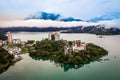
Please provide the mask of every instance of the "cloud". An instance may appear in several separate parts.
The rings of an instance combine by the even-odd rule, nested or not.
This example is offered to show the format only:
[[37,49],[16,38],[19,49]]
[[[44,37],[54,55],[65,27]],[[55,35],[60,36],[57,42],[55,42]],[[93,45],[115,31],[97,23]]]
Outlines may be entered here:
[[10,21],[12,20],[8,21],[0,21],[0,27],[43,27],[41,28],[46,27],[69,27],[84,26],[92,26],[101,25],[105,25],[103,26],[109,28],[112,27],[116,27],[120,28],[120,19],[108,20],[101,21],[97,22],[91,22],[77,21],[70,22],[58,21],[49,20],[35,19],[32,19],[28,20],[14,20]]
[[2,11],[2,13],[7,15],[10,14],[15,14],[11,16],[14,17],[16,14],[18,18],[18,15],[23,18],[27,15],[31,13],[33,13],[37,11],[45,11],[49,12],[58,13],[62,14],[66,16],[72,16],[76,18],[79,18],[83,20],[87,20],[94,17],[99,16],[106,14],[108,14],[112,12],[115,12],[120,11],[120,0],[86,0],[88,1],[84,0],[34,0],[36,1],[30,0],[1,0],[0,5],[0,14]]
[[26,19],[38,19],[49,20],[62,21],[66,22],[73,21],[83,21],[80,19],[76,19],[72,17],[63,17],[62,15],[53,13],[49,13],[41,11],[42,12],[38,12],[34,14],[27,17]]
[[0,23],[0,27],[20,27],[18,26],[25,27],[68,27],[81,26],[97,25],[97,23],[88,22],[84,22],[80,21],[80,22],[75,21],[71,22],[57,21],[48,20],[36,19],[32,19],[28,20],[20,20],[6,21],[1,21]]
[[116,27],[120,28],[120,19],[114,19],[112,20],[105,20],[97,22],[98,24],[105,25],[105,27],[109,28],[112,27]]
[[92,22],[96,22],[108,20],[113,20],[120,19],[120,12],[114,12],[109,14],[108,14],[100,16],[101,17],[96,17],[89,20],[88,21]]
[[[60,14],[52,13],[42,12],[38,12],[29,16],[25,19],[19,20],[1,20],[0,23],[0,27],[69,27],[84,26],[90,26],[94,25],[94,26],[98,25],[102,25],[103,27],[103,25],[108,28],[113,27],[120,27],[120,12],[116,12],[105,15],[98,17],[93,18],[90,20],[86,22],[80,19],[76,19],[72,17],[64,17]],[[11,17],[6,16],[9,18]]]

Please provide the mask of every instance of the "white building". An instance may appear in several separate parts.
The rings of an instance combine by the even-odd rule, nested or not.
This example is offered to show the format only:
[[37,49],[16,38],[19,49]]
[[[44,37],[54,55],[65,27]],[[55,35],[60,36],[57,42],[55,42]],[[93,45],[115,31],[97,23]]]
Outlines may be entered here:
[[1,39],[0,42],[0,46],[4,44],[3,43]]
[[58,32],[51,32],[53,33],[49,33],[48,38],[51,40],[55,41],[60,40],[60,33]]
[[20,54],[21,50],[22,49],[18,47],[14,47],[12,48],[8,48],[7,51],[11,54],[16,55]]
[[13,39],[13,44],[22,44],[22,41],[19,39]]
[[73,50],[72,47],[68,46],[65,46],[64,49],[64,53],[65,55],[70,54],[72,54]]
[[8,44],[7,43],[7,41],[4,41],[0,40],[0,46]]
[[8,43],[11,44],[12,44],[13,40],[12,37],[12,33],[10,32],[7,33],[8,37]]

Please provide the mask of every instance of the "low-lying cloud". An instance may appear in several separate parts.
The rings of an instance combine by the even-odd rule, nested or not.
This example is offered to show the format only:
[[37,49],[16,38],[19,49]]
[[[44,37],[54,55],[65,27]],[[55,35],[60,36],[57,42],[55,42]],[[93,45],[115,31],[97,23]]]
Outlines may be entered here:
[[78,21],[80,22],[76,21],[71,22],[57,21],[47,20],[35,19],[31,19],[29,20],[20,20],[6,21],[1,21],[0,23],[0,27],[16,27],[20,26],[23,27],[21,26],[26,27],[24,26],[30,27],[34,27],[32,26],[37,27],[67,27],[80,26],[85,26],[94,25],[98,25],[96,23],[88,22],[84,22]]
[[104,26],[108,28],[112,27],[116,27],[120,28],[120,19],[115,19],[111,20],[107,20],[99,21],[98,24],[106,25]]
[[68,27],[83,26],[91,26],[95,25],[93,26],[100,25],[104,25],[109,28],[110,27],[120,27],[120,19],[111,20],[107,20],[96,22],[91,22],[77,21],[70,22],[58,21],[47,20],[35,19],[31,19],[29,20],[20,20],[6,21],[0,21],[0,27]]

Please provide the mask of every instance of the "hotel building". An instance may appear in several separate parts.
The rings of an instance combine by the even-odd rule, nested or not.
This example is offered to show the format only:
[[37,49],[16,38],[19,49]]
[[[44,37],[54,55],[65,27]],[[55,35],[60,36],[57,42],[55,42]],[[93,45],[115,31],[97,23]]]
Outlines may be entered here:
[[51,32],[53,33],[49,33],[48,38],[51,40],[55,41],[60,40],[60,33],[58,32]]

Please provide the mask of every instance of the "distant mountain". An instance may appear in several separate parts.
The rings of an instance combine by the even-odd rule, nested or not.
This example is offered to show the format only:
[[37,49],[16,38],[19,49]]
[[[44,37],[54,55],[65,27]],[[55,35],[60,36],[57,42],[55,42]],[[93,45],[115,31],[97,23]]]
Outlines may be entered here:
[[0,33],[5,33],[9,31],[14,32],[48,32],[61,31],[63,33],[90,33],[98,35],[115,35],[120,34],[120,28],[106,28],[100,25],[96,25],[98,26],[88,26],[84,27],[82,26],[78,26],[74,27],[76,26],[72,27],[59,27],[61,28],[55,27],[49,27],[45,28],[31,27],[12,27],[4,28],[0,28]]
[[116,35],[120,34],[120,28],[106,28],[99,25],[95,26],[91,26],[83,27],[77,27],[71,28],[67,31],[63,31],[62,33],[89,33],[99,35]]
[[38,19],[49,20],[62,21],[68,22],[69,21],[83,21],[80,19],[76,19],[72,17],[63,17],[62,15],[53,13],[42,12],[38,12],[34,14],[29,16],[26,18],[24,19]]
[[98,17],[93,18],[87,21],[91,22],[95,22],[107,20],[120,19],[120,12],[116,12],[114,13],[110,13],[112,14],[105,15]]
[[0,33],[5,33],[10,31],[11,32],[50,32],[54,31],[67,30],[68,28],[59,27],[61,28],[55,27],[48,27],[44,28],[34,27],[25,27],[21,26],[23,27],[20,26],[18,27],[12,27],[0,28]]

